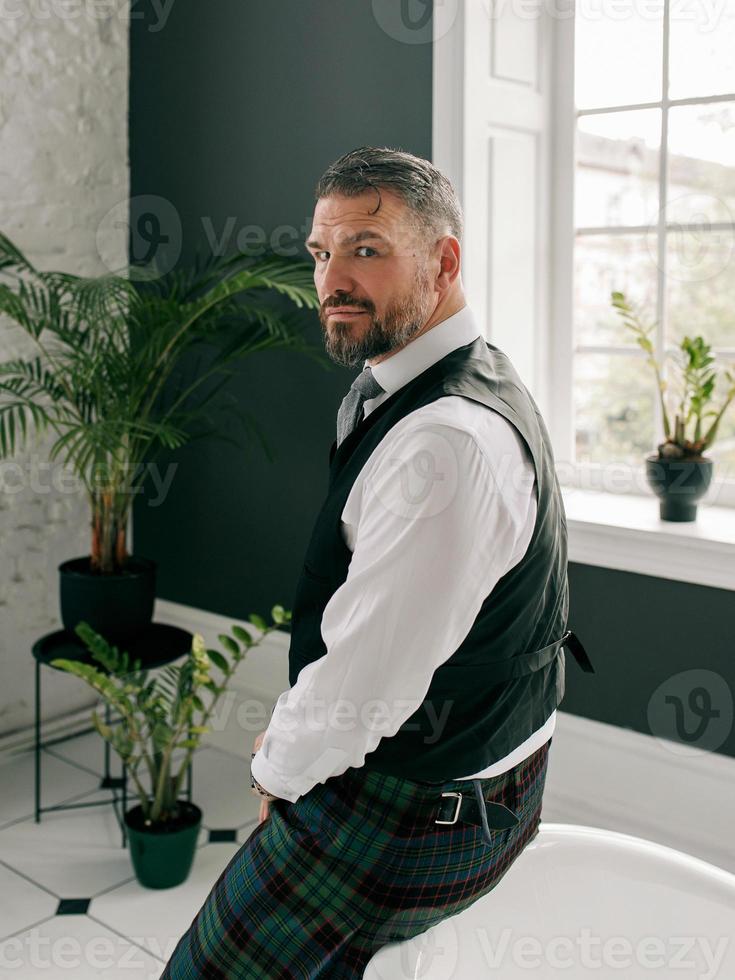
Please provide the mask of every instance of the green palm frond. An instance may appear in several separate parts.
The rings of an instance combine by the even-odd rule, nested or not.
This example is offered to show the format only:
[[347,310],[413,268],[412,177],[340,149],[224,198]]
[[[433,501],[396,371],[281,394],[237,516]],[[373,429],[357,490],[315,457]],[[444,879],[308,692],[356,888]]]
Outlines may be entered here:
[[20,250],[7,236],[0,232],[0,270],[13,268],[22,270],[36,274],[37,270]]
[[[71,467],[84,483],[101,537],[93,539],[92,563],[99,571],[114,571],[123,559],[113,545],[124,531],[132,499],[130,493],[136,474],[162,450],[176,450],[192,438],[219,434],[209,406],[227,407],[249,437],[258,439],[272,461],[262,434],[235,402],[228,407],[225,386],[235,374],[234,365],[244,357],[273,348],[305,353],[327,370],[332,369],[322,349],[309,346],[304,340],[305,313],[319,309],[311,264],[276,255],[271,249],[259,255],[245,249],[227,257],[205,256],[187,268],[159,275],[154,266],[129,265],[125,270],[87,278],[60,271],[39,271],[5,235],[0,234],[0,314],[5,314],[32,339],[37,348],[32,358],[12,358],[0,365],[0,458],[13,454],[26,440],[32,423],[39,431],[52,426],[56,437],[49,455]],[[96,473],[107,481],[104,500],[97,488]],[[114,507],[114,513],[101,517],[100,507]],[[199,358],[193,377],[189,367],[192,359]]]
[[66,287],[70,311],[76,320],[83,322],[93,321],[105,317],[120,316],[135,300],[136,294],[134,284],[122,277],[110,273],[96,278],[84,278],[74,277],[64,274],[58,274],[59,284]]

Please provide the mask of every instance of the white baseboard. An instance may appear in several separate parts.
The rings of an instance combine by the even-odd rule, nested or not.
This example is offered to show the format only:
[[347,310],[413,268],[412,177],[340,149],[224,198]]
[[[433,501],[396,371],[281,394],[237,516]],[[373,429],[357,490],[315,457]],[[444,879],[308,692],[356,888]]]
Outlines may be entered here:
[[584,718],[559,710],[549,758],[549,766],[542,810],[542,820],[597,826],[655,841],[700,858],[735,873],[735,843],[731,832],[735,821],[735,759],[719,753],[704,751],[621,727]]
[[[731,828],[735,823],[735,759],[722,754],[702,751],[625,728],[573,715],[559,709],[550,756],[542,813],[543,821],[602,827],[662,843],[735,873],[735,849]],[[288,686],[289,634],[275,630],[260,646],[250,650],[238,669],[237,685],[264,699],[274,701]],[[259,631],[249,622],[160,599],[155,604],[154,619],[203,634],[206,646],[219,649],[218,633],[229,635],[234,622],[247,627],[256,637]],[[44,740],[59,734],[71,734],[89,727],[90,709],[44,724]],[[33,745],[33,728],[0,739],[0,752],[28,749]]]

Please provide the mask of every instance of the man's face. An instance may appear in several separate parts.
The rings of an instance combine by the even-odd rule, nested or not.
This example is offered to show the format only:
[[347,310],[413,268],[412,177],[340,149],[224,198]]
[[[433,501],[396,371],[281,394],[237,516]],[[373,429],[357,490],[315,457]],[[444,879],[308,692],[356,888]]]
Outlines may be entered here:
[[320,319],[324,331],[326,352],[335,361],[347,367],[361,366],[363,359],[371,359],[405,346],[427,323],[437,304],[438,294],[434,288],[428,243],[421,241],[409,211],[399,196],[381,187],[381,204],[376,214],[377,193],[371,189],[356,197],[331,195],[317,202],[307,246],[315,261],[314,280],[321,306]]

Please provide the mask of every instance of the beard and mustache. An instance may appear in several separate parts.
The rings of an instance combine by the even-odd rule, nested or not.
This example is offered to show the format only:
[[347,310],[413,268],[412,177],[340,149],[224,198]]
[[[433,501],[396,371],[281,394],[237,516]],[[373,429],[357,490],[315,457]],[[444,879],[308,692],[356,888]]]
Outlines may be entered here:
[[[324,334],[325,350],[329,357],[338,364],[350,368],[361,366],[363,361],[402,348],[422,329],[431,314],[431,294],[429,273],[425,267],[417,267],[413,285],[406,296],[390,303],[382,318],[376,317],[372,303],[352,299],[346,300],[342,299],[321,310],[319,315]],[[353,337],[354,324],[351,317],[341,321],[337,318],[329,318],[330,307],[353,307],[357,310],[363,310],[370,321],[367,327],[360,323],[359,332]]]

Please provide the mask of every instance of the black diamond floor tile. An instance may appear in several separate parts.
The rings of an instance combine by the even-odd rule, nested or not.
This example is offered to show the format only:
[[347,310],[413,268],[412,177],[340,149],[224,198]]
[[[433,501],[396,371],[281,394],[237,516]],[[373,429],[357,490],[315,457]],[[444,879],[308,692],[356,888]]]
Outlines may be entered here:
[[85,914],[87,912],[91,899],[87,898],[68,898],[64,899],[60,899],[56,912],[57,915]]
[[237,831],[229,829],[213,829],[209,831],[209,842],[235,842],[237,838]]

